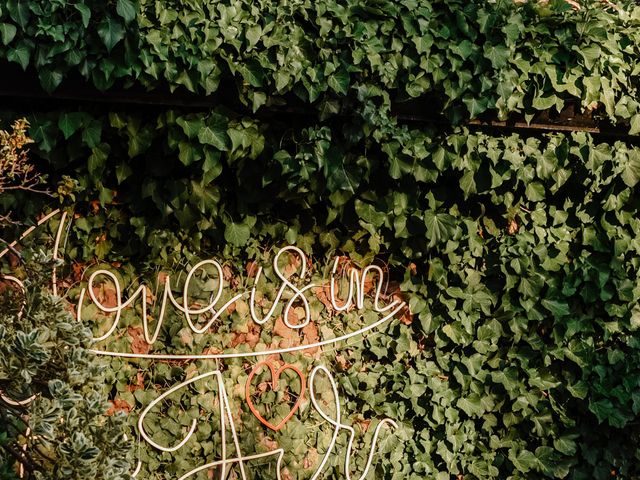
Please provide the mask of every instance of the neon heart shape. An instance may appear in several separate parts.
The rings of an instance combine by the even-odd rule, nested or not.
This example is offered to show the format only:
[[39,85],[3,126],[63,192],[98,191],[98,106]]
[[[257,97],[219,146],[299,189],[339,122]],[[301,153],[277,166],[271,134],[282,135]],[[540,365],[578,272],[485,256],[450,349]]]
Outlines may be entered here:
[[[276,370],[273,364],[269,361],[262,361],[255,365],[248,377],[245,387],[245,394],[247,403],[251,411],[258,420],[264,425],[274,431],[279,431],[292,417],[299,408],[303,399],[306,386],[306,380],[304,375],[299,368],[292,364],[286,364]],[[283,372],[287,370],[292,370],[300,377],[301,383],[301,390],[297,400],[287,415],[276,425],[265,419],[256,408],[251,398],[251,385],[254,377],[261,367],[266,365],[271,373],[271,384],[272,390],[276,391],[278,384],[278,380]]]

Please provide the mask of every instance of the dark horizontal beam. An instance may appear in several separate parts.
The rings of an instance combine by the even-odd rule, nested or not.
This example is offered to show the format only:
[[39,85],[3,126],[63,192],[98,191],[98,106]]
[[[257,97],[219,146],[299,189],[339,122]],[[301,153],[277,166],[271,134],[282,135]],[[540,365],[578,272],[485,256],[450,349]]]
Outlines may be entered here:
[[[241,104],[229,105],[229,99],[238,98],[233,93],[234,85],[222,85],[217,93],[209,96],[194,94],[183,89],[175,91],[146,90],[140,86],[128,88],[117,86],[105,92],[98,91],[82,78],[71,76],[62,83],[57,90],[50,94],[41,89],[35,70],[24,71],[14,64],[0,62],[0,70],[3,74],[0,78],[0,105],[19,105],[23,102],[33,107],[76,107],[83,104],[102,105],[120,108],[143,107],[167,109],[209,110],[223,104],[237,110],[248,110]],[[628,134],[627,128],[601,124],[589,113],[580,112],[579,106],[570,103],[560,113],[547,111],[538,114],[528,123],[522,117],[504,121],[485,116],[466,122],[467,127],[496,131],[563,132],[583,132],[636,142],[640,141],[640,136]],[[394,104],[391,109],[396,118],[403,123],[450,126],[449,122],[434,107],[433,99],[423,98]],[[291,103],[285,106],[273,107],[259,115],[268,117],[269,115],[318,116],[316,111],[301,103],[298,99],[292,98]]]

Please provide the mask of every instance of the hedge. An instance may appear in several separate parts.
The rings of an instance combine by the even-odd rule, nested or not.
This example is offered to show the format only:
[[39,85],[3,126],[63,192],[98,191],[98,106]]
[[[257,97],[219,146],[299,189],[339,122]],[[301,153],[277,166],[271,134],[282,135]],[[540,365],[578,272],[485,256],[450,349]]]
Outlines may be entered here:
[[[513,134],[455,126],[408,126],[392,118],[391,103],[425,93],[439,99],[452,124],[485,113],[531,113],[574,101],[593,108],[596,101],[613,121],[628,120],[637,132],[638,32],[640,9],[632,5],[616,11],[589,4],[576,13],[560,3],[400,2],[291,2],[279,10],[274,3],[120,2],[35,5],[8,1],[1,21],[23,25],[21,32],[5,27],[3,56],[11,60],[21,48],[49,90],[77,71],[103,90],[118,85],[181,88],[208,95],[224,83],[235,85],[236,95],[220,98],[220,106],[204,111],[85,107],[12,109],[0,113],[7,120],[29,113],[34,157],[76,215],[65,250],[70,280],[81,282],[83,269],[118,264],[125,280],[155,282],[157,271],[184,270],[202,257],[224,258],[238,286],[249,283],[248,262],[269,263],[276,248],[293,242],[322,264],[334,254],[349,256],[357,266],[382,261],[410,304],[411,316],[396,320],[382,333],[321,357],[335,371],[345,410],[366,440],[367,420],[394,419],[401,427],[383,443],[373,478],[635,478],[640,474],[639,429],[640,393],[638,193],[640,149],[633,140],[617,141],[584,133]],[[331,434],[308,408],[283,432],[267,436],[243,407],[242,447],[248,451],[270,447],[272,439],[286,447],[285,465],[290,478],[309,478],[318,462],[307,445],[324,448]],[[211,364],[177,365],[113,361],[107,389],[136,412],[175,381]],[[173,479],[197,459],[215,456],[220,442],[203,431],[190,441],[188,450],[169,456],[145,447],[143,474]],[[210,345],[223,347],[247,327],[247,313],[242,308],[214,333],[198,338],[181,338],[174,327],[163,329],[159,351],[196,351]],[[17,192],[2,199],[1,208],[35,216],[44,202]],[[155,434],[175,438],[181,427],[177,408],[155,421]],[[247,365],[235,360],[224,365],[228,391],[244,385]],[[312,114],[298,117],[284,116],[275,108],[292,93]],[[184,396],[178,405],[186,412],[199,406],[215,421],[205,398]],[[340,458],[333,458],[325,478],[342,478]],[[128,348],[135,339],[130,333],[114,341],[114,348]],[[286,358],[308,369],[315,360],[301,355]],[[266,329],[258,334],[265,343],[282,334]],[[276,478],[272,469],[254,471],[255,478]],[[42,18],[69,31],[43,27]],[[67,294],[73,301],[79,292],[76,284]],[[363,465],[367,442],[356,465]]]
[[342,111],[363,113],[371,101],[387,116],[389,106],[428,94],[454,124],[487,112],[504,119],[515,112],[529,119],[537,112],[574,104],[614,123],[621,122],[633,133],[640,133],[638,93],[640,73],[640,6],[630,0],[615,5],[589,0],[576,13],[565,0],[545,2],[477,1],[376,0],[363,4],[358,0],[318,2],[295,0],[283,7],[279,2],[263,1],[256,4],[234,0],[214,2],[132,0],[102,1],[92,0],[41,2],[6,0],[0,11],[0,56],[37,74],[45,90],[54,91],[66,76],[81,75],[102,91],[114,86],[180,89],[210,95],[226,83],[234,85],[237,99],[253,111],[282,102],[282,96],[290,92],[305,103],[317,105],[327,114]]

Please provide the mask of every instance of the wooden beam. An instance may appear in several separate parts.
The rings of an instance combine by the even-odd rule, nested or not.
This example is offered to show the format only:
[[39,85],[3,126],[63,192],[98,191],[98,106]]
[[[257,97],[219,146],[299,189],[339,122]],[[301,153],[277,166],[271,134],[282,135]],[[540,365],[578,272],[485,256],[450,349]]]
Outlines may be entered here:
[[[3,104],[18,108],[24,102],[32,109],[40,110],[50,108],[77,108],[78,104],[103,105],[109,109],[116,108],[147,107],[157,109],[185,109],[198,111],[207,110],[223,105],[251,116],[252,112],[238,101],[233,83],[222,84],[217,92],[210,96],[194,94],[183,89],[175,91],[146,90],[141,86],[127,88],[117,86],[105,92],[99,91],[78,75],[71,75],[50,95],[41,88],[35,70],[24,71],[14,64],[0,62],[0,70],[3,74],[0,78],[0,98]],[[596,120],[591,112],[581,112],[579,106],[570,102],[561,112],[543,111],[527,123],[521,115],[505,121],[485,116],[466,122],[467,127],[496,131],[561,132],[582,132],[627,140],[635,143],[640,141],[640,135],[628,135],[628,126],[615,126],[604,124]],[[451,124],[441,113],[441,109],[437,108],[438,98],[418,98],[392,104],[392,113],[401,122],[447,127]],[[262,109],[256,116],[265,118],[284,115],[306,117],[317,117],[318,113],[292,94],[285,98],[286,105]]]

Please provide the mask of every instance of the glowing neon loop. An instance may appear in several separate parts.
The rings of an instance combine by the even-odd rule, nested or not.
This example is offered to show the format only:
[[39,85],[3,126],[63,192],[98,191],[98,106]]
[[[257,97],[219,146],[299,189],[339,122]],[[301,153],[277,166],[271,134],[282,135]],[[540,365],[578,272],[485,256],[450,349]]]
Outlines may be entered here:
[[[261,325],[267,322],[272,316],[280,301],[285,289],[288,287],[295,292],[294,296],[287,303],[283,312],[283,320],[288,327],[294,329],[299,329],[308,325],[311,319],[310,306],[303,292],[315,286],[312,284],[308,285],[301,290],[294,285],[283,275],[278,266],[278,261],[283,253],[291,251],[295,252],[300,258],[301,262],[301,267],[300,277],[303,278],[306,274],[306,268],[307,258],[303,251],[297,247],[293,246],[288,246],[281,249],[276,255],[273,262],[274,271],[278,277],[283,283],[278,291],[271,307],[264,318],[259,319],[255,310],[255,298],[256,288],[262,272],[262,267],[259,267],[255,279],[254,285],[251,290],[250,303],[249,303],[251,315],[253,319],[256,323]],[[289,322],[289,311],[295,300],[300,297],[302,299],[305,312],[305,319],[301,324],[294,325]]]
[[337,300],[335,281],[335,276],[340,258],[336,257],[332,270],[330,280],[330,297],[332,306],[336,311],[340,312],[348,310],[353,304],[353,291],[356,290],[356,297],[355,304],[358,309],[364,308],[365,292],[365,283],[367,274],[371,271],[377,272],[379,276],[374,297],[374,311],[382,313],[393,307],[394,303],[389,304],[385,307],[380,307],[378,303],[382,292],[382,287],[384,274],[381,268],[375,265],[370,265],[364,268],[360,274],[357,269],[352,268],[349,275],[349,287],[346,301],[342,305],[338,305]]
[[67,216],[67,212],[62,212],[60,223],[57,230],[53,250],[53,256],[54,264],[52,270],[52,291],[54,296],[57,296],[57,266],[55,261],[58,259],[58,251],[63,229]]
[[[220,415],[222,459],[197,467],[181,476],[179,480],[183,480],[201,471],[217,466],[222,466],[221,478],[225,478],[228,466],[238,463],[240,467],[240,473],[243,480],[247,480],[244,463],[249,460],[278,455],[277,466],[277,476],[280,480],[280,469],[284,451],[280,448],[267,452],[245,456],[242,454],[226,391],[220,370],[216,370],[202,374],[176,385],[152,401],[141,414],[138,421],[138,428],[147,443],[159,450],[166,452],[176,451],[186,444],[196,430],[197,420],[193,420],[186,436],[175,447],[165,447],[152,440],[144,430],[144,418],[155,405],[171,394],[199,380],[212,376],[216,377],[220,400]],[[227,458],[227,420],[230,429],[237,457]],[[140,461],[133,477],[139,473],[141,466]]]
[[[324,365],[320,365],[313,368],[310,378],[310,395],[312,403],[314,407],[322,417],[325,420],[335,427],[330,444],[320,465],[311,480],[316,480],[324,467],[335,445],[339,432],[343,429],[350,433],[348,442],[344,469],[347,480],[351,480],[350,468],[351,464],[351,456],[355,434],[355,430],[351,426],[341,423],[341,406],[334,379],[328,369]],[[319,405],[316,399],[314,384],[315,376],[319,371],[325,374],[330,383],[334,397],[336,406],[336,418],[332,419]],[[363,480],[367,475],[372,464],[378,437],[382,428],[386,425],[391,425],[394,429],[398,427],[397,423],[390,419],[383,419],[377,426],[374,432],[373,438],[366,465],[362,474],[358,480]]]
[[170,354],[140,354],[124,352],[115,352],[92,349],[88,350],[95,354],[114,357],[146,359],[179,360],[220,359],[241,358],[245,358],[262,356],[276,354],[288,353],[321,347],[333,344],[360,335],[374,329],[392,318],[407,305],[403,302],[390,313],[381,319],[370,325],[350,333],[335,338],[308,344],[301,345],[284,348],[251,352],[244,352],[213,354],[194,354],[190,355]]

